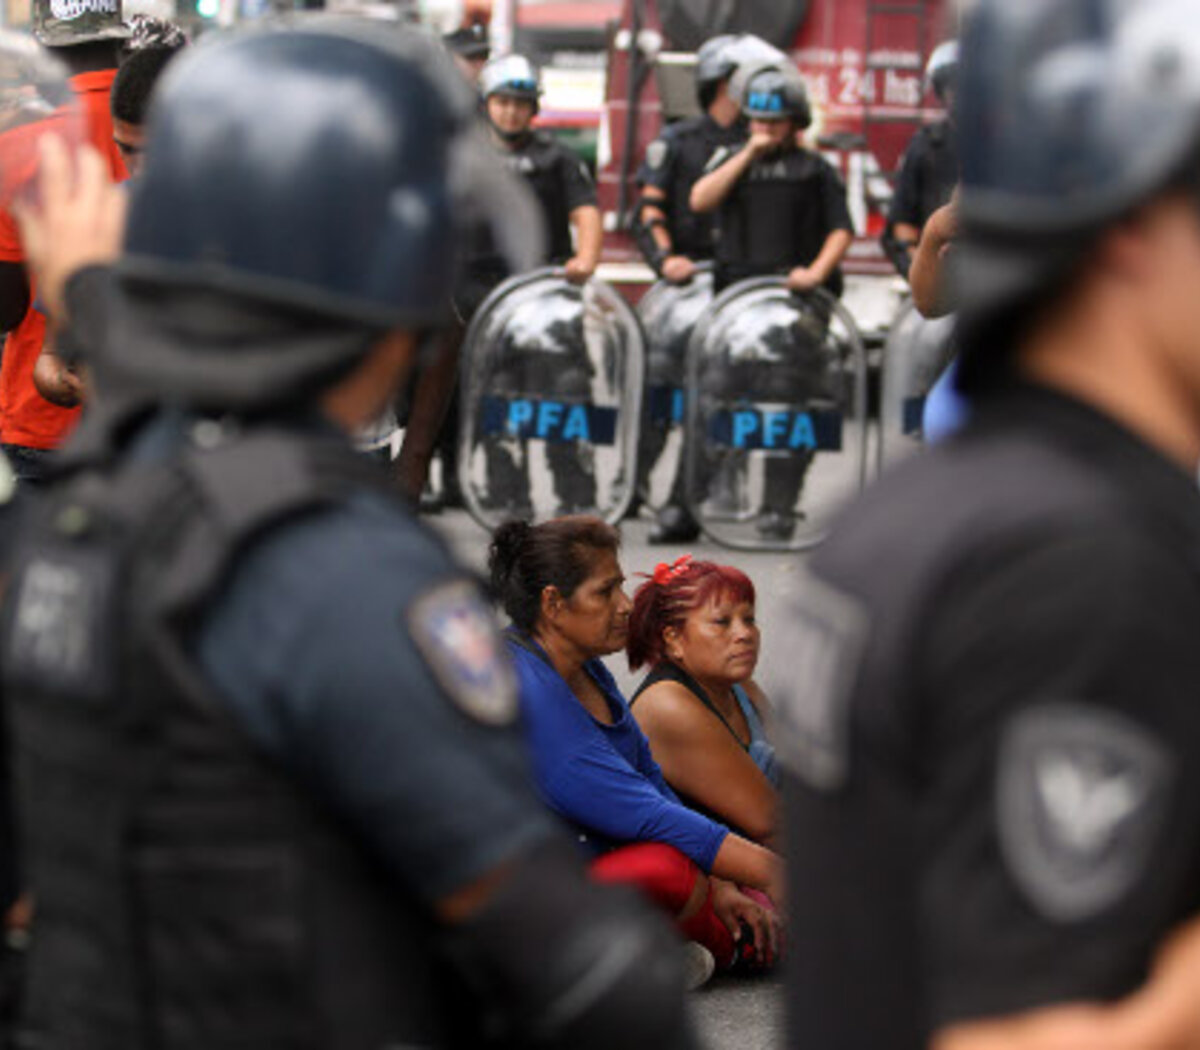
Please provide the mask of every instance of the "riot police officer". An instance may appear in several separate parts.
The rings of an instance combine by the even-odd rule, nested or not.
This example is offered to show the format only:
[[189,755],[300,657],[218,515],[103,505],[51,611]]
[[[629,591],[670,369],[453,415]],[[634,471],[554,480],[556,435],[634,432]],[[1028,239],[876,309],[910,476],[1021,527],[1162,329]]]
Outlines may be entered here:
[[[393,397],[425,334],[436,329],[454,277],[454,219],[473,208],[517,257],[531,208],[473,140],[474,99],[441,50],[417,32],[329,19],[229,38],[180,58],[155,99],[142,174],[131,192],[108,339],[93,357],[96,397],[44,500],[30,507],[9,583],[0,652],[15,742],[28,882],[38,904],[24,1019],[28,1044],[51,1048],[343,1047],[693,1045],[683,1017],[676,966],[653,915],[634,901],[591,887],[529,788],[510,673],[483,600],[435,539],[412,520],[374,464],[353,454],[346,435]],[[76,164],[50,144],[41,189],[44,210],[27,216],[25,235],[50,310],[70,320],[82,289],[101,279],[112,205],[121,203],[92,153]]]
[[[718,212],[715,283],[718,290],[747,277],[775,274],[785,275],[790,288],[800,293],[822,287],[835,296],[843,289],[839,266],[852,240],[853,228],[841,179],[829,163],[797,142],[798,133],[810,125],[811,114],[804,82],[793,66],[761,68],[747,77],[743,105],[751,136],[745,146],[735,151],[721,149],[710,161],[707,174],[693,186],[690,203],[697,212]],[[812,454],[768,460],[764,508],[758,522],[759,532],[768,539],[788,539],[794,532],[797,520],[796,504]],[[775,384],[776,378],[764,377],[763,387]]]
[[[562,267],[569,282],[583,284],[596,272],[604,234],[593,182],[584,164],[551,136],[532,127],[541,95],[540,73],[524,55],[512,54],[491,61],[481,72],[479,86],[494,144],[507,166],[527,183],[541,207],[548,242],[543,262]],[[549,390],[560,397],[579,397],[585,395],[595,369],[581,340],[564,343],[555,341],[541,368],[536,364],[536,347],[514,358],[506,379],[503,373],[500,381],[515,393],[521,392],[529,367],[556,377]],[[595,505],[595,479],[579,442],[550,442],[546,449],[560,514],[590,509]],[[533,507],[529,493],[528,448],[511,449],[493,440],[486,444],[489,484],[495,499],[517,507]],[[492,253],[484,251],[467,260],[468,272],[476,274],[478,283],[498,284],[505,274]]]
[[909,143],[901,162],[882,242],[886,253],[902,276],[908,277],[913,251],[929,218],[950,200],[959,175],[958,151],[954,120],[954,92],[958,62],[958,42],[952,39],[937,46],[929,57],[925,76],[927,90],[932,90],[946,111],[946,119],[921,127]]
[[637,177],[641,193],[634,219],[634,236],[645,259],[658,275],[678,284],[688,281],[695,272],[695,264],[713,257],[715,225],[713,215],[693,212],[689,199],[691,190],[718,149],[739,147],[747,139],[740,102],[730,91],[731,79],[742,63],[749,61],[785,61],[785,56],[754,36],[723,35],[707,40],[698,51],[695,73],[697,98],[702,112],[701,116],[667,125],[647,150]]
[[803,79],[792,66],[763,67],[747,79],[742,107],[749,122],[749,139],[741,149],[721,148],[710,158],[705,174],[693,187],[689,200],[696,213],[717,212],[716,283],[718,291],[745,277],[784,274],[793,290],[804,291],[823,286],[836,296],[843,289],[839,266],[852,240],[853,229],[840,176],[820,155],[800,145],[796,136],[811,124],[811,112]]
[[[668,125],[648,147],[637,178],[641,193],[634,217],[634,237],[647,263],[663,278],[679,285],[692,279],[697,263],[712,260],[714,245],[714,216],[693,211],[689,201],[691,190],[717,149],[739,147],[746,139],[746,130],[739,101],[730,93],[730,81],[740,64],[749,60],[784,59],[783,55],[756,37],[724,34],[706,41],[698,51],[695,73],[697,98],[702,115]],[[685,543],[699,536],[699,528],[684,506],[681,469],[672,487],[669,503],[660,510],[649,538],[651,543]],[[652,419],[643,436],[641,476],[645,477],[663,450],[672,419]],[[650,346],[651,383],[658,373],[679,368],[676,360],[656,361],[660,348]],[[660,399],[669,406],[670,397]]]
[[1175,0],[1113,5],[1074,0],[1032,4],[979,0],[965,26],[958,112],[961,156],[960,238],[951,257],[959,315],[960,383],[972,396],[972,415],[961,434],[887,475],[841,522],[811,561],[790,632],[798,670],[778,710],[789,766],[792,1045],[926,1047],[933,1032],[962,1047],[977,1022],[1070,1000],[1109,1002],[1139,986],[1166,931],[1200,910],[1200,798],[1197,634],[1200,630],[1200,355],[1195,338],[1200,257],[1200,102],[1194,73],[1200,58],[1200,17],[1194,4]]

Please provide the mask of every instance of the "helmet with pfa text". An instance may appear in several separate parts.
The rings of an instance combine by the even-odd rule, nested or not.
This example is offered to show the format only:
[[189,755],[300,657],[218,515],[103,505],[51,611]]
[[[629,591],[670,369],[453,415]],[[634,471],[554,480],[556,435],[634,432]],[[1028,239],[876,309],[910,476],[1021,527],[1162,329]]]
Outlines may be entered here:
[[792,120],[801,128],[806,128],[810,125],[812,117],[806,86],[798,71],[789,66],[760,68],[746,79],[741,97],[743,114],[752,119],[769,120]]

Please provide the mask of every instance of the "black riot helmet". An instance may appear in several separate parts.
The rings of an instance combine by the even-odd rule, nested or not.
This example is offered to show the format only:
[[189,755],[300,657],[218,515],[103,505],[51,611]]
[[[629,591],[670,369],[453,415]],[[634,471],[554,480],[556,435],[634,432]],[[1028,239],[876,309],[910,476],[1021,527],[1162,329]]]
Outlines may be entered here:
[[802,130],[811,124],[812,116],[805,82],[797,70],[789,66],[759,68],[745,79],[744,86],[739,86],[743,114],[750,119],[771,120],[791,120]]
[[962,175],[960,202],[961,242],[951,256],[964,353],[959,383],[972,389],[998,350],[996,317],[1043,297],[1074,271],[1094,237],[1110,223],[1196,169],[1200,134],[1200,10],[1189,0],[979,0],[965,24],[957,89],[959,144]]
[[151,102],[143,172],[131,189],[125,244],[117,274],[134,308],[123,312],[130,324],[144,323],[157,311],[155,329],[136,338],[114,338],[103,362],[175,398],[243,408],[293,396],[296,387],[352,366],[383,331],[428,329],[444,321],[456,275],[458,233],[469,221],[489,224],[499,249],[517,269],[531,265],[540,246],[536,204],[504,173],[476,128],[475,96],[437,40],[413,29],[319,15],[281,28],[253,30],[197,47],[174,61]]

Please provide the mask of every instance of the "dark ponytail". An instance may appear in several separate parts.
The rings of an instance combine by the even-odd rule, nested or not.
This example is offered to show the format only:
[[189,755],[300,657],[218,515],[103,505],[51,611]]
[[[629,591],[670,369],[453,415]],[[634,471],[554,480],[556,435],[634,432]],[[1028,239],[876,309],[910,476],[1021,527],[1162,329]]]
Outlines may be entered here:
[[493,535],[488,558],[489,588],[493,601],[500,605],[516,627],[525,632],[533,632],[539,616],[543,591],[553,585],[564,598],[569,598],[591,572],[598,553],[619,549],[619,533],[596,517],[570,516],[534,525],[519,521],[510,521],[499,526]]

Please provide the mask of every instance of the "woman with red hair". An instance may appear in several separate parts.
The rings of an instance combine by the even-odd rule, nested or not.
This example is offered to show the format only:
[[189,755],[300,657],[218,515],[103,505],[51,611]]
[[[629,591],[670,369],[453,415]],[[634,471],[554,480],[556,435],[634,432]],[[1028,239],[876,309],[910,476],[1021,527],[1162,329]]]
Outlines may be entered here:
[[636,593],[630,618],[627,651],[631,669],[651,667],[632,700],[632,709],[670,786],[692,807],[708,813],[756,842],[773,846],[778,804],[778,778],[774,751],[764,729],[765,698],[752,679],[759,655],[760,633],[755,617],[755,592],[751,580],[738,569],[684,556],[671,565],[661,564]]

